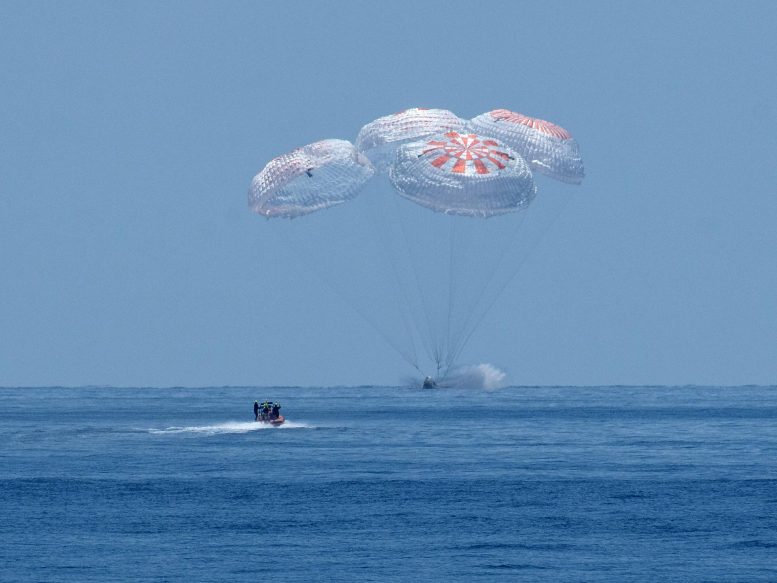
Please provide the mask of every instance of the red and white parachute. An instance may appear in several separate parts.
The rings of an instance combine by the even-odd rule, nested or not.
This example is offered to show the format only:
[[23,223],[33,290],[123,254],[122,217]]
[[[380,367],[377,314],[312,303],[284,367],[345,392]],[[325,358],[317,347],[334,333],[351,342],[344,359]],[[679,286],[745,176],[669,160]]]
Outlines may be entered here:
[[480,115],[470,120],[468,126],[471,131],[494,137],[502,141],[522,156],[529,164],[532,169],[558,180],[573,184],[580,184],[584,176],[583,164],[578,145],[567,130],[550,122],[503,109],[496,109]]
[[403,197],[432,210],[449,214],[477,217],[487,217],[518,210],[528,205],[536,191],[531,172],[523,159],[507,147],[490,138],[482,138],[474,134],[463,134],[453,131],[428,140],[409,143],[400,148],[390,171],[391,182]]

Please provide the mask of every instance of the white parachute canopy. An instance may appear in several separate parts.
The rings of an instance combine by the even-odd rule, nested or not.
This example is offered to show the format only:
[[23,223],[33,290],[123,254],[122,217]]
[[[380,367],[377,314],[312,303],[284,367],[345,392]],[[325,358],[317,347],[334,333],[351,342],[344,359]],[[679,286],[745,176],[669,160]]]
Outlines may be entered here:
[[366,155],[379,170],[386,171],[393,161],[397,150],[402,144],[450,131],[463,131],[467,122],[448,110],[440,109],[412,108],[379,118],[363,126],[356,139],[356,145],[359,150]]
[[572,184],[580,184],[584,176],[584,168],[578,144],[567,130],[550,122],[534,118],[515,112],[504,109],[497,109],[482,114],[469,121],[468,128],[472,131],[497,138],[521,155],[529,164],[532,169],[560,181]]
[[488,217],[518,210],[528,205],[536,193],[532,174],[526,162],[515,152],[493,139],[472,134],[462,134],[452,131],[424,141],[412,142],[401,147],[390,170],[390,178],[393,185],[403,197],[432,210],[449,214],[476,217]]
[[293,218],[346,202],[356,196],[375,171],[369,160],[348,141],[336,139],[327,139],[310,144],[277,157],[270,161],[261,172],[254,177],[248,194],[248,204],[252,211],[269,218],[274,217]]

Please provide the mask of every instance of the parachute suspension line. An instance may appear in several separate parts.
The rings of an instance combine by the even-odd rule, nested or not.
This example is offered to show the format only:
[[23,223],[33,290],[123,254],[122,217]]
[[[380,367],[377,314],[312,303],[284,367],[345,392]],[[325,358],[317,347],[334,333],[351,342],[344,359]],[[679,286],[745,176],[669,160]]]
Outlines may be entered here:
[[[399,204],[395,198],[391,196],[393,208],[388,212],[392,212],[395,219],[394,224],[400,226],[401,233],[394,238],[399,244],[396,252],[402,255],[402,264],[411,266],[411,276],[406,271],[405,278],[401,284],[405,293],[408,307],[412,309],[411,314],[411,322],[420,342],[424,353],[429,360],[433,360],[431,345],[431,324],[423,300],[419,276],[413,259],[403,215],[399,208]],[[410,291],[414,284],[417,291],[414,295]]]
[[463,308],[466,312],[461,325],[456,331],[454,343],[455,345],[451,351],[448,368],[452,368],[459,357],[466,343],[467,331],[473,319],[478,313],[478,308],[486,295],[502,265],[514,247],[521,231],[522,226],[526,219],[527,214],[532,207],[530,206],[520,213],[516,225],[511,229],[511,233],[506,243],[500,246],[496,260],[487,270],[474,295]]
[[498,288],[497,292],[493,295],[480,312],[480,315],[475,320],[471,328],[465,335],[457,353],[456,358],[460,355],[464,348],[503,292],[516,276],[527,259],[541,242],[556,222],[572,198],[568,196],[564,196],[562,205],[554,210],[549,220],[546,224],[541,226],[539,231],[532,239],[527,247],[527,252],[521,257],[507,277]]
[[[453,316],[453,307],[456,300],[455,295],[456,288],[454,270],[454,262],[456,238],[457,226],[458,221],[456,217],[451,217],[451,223],[449,231],[449,238],[448,287],[448,300],[446,324],[445,357],[445,371],[442,378],[447,377],[451,364],[450,360],[452,347],[451,340],[451,324]],[[439,376],[439,365],[438,367],[438,378]]]
[[413,324],[414,320],[411,303],[408,298],[406,289],[402,282],[397,264],[397,260],[391,244],[391,237],[385,220],[380,220],[376,213],[376,205],[368,205],[370,210],[369,215],[374,227],[373,231],[378,232],[381,240],[379,245],[382,249],[385,260],[390,264],[397,292],[395,296],[396,302],[406,335],[409,339],[413,360],[413,366],[420,372],[413,330],[418,328]]
[[444,328],[443,315],[440,309],[445,307],[444,300],[437,282],[434,278],[439,276],[432,263],[437,261],[439,248],[429,245],[412,246],[415,261],[420,261],[421,268],[417,270],[421,278],[421,289],[424,308],[431,324],[430,338],[433,348],[435,371],[435,377],[438,377],[445,349],[443,332]]
[[[462,278],[470,278],[472,275],[459,267],[457,259],[462,259],[460,255],[473,246],[466,227],[471,226],[471,218],[452,216],[449,264],[449,281],[451,290],[448,317],[447,346],[443,378],[447,377],[455,364],[455,353],[461,320],[463,316],[463,312],[467,310],[469,303]],[[465,266],[468,261],[464,261]]]
[[396,351],[398,355],[412,367],[420,373],[423,374],[413,355],[410,355],[393,341],[377,323],[361,309],[358,306],[354,301],[350,300],[346,293],[344,292],[335,285],[325,276],[323,271],[314,263],[308,261],[306,254],[292,248],[293,251],[298,254],[299,259],[316,273],[320,280],[324,282],[342,301],[356,313],[376,331],[386,343],[389,346]]
[[428,340],[425,344],[425,349],[428,357],[436,363],[440,362],[439,352],[434,341],[434,328],[430,319],[430,308],[420,280],[416,256],[413,253],[410,245],[410,241],[405,220],[399,207],[399,202],[398,197],[392,197],[395,211],[399,218],[399,222],[402,232],[405,248],[412,270],[413,277],[421,304],[424,317],[426,323]]

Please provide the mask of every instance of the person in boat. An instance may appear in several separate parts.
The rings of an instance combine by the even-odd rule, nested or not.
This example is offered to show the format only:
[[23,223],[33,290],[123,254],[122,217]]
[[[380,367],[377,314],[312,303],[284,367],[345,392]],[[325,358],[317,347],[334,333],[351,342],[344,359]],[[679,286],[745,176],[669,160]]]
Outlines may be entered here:
[[265,401],[262,405],[262,420],[266,420],[265,421],[269,419],[269,415],[271,408],[269,401]]
[[280,415],[279,411],[281,407],[280,403],[273,403],[270,416],[271,414],[270,420],[274,420],[278,419]]
[[259,419],[259,409],[260,409],[258,401],[255,401],[253,407],[253,409],[255,417],[255,421],[258,421]]
[[424,380],[423,384],[423,388],[426,389],[436,388],[436,386],[437,386],[435,382],[431,377],[427,376]]

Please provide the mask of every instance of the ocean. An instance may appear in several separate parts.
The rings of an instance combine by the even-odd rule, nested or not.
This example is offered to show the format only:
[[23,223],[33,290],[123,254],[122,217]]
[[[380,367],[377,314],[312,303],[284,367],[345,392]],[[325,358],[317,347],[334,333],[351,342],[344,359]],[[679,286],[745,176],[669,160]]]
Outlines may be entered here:
[[[327,388],[0,388],[0,580],[9,582],[176,581],[254,581],[270,578],[284,581],[777,581],[777,387],[510,387],[498,391],[434,390],[366,386]],[[275,429],[253,422],[253,400],[280,400],[287,424]]]

